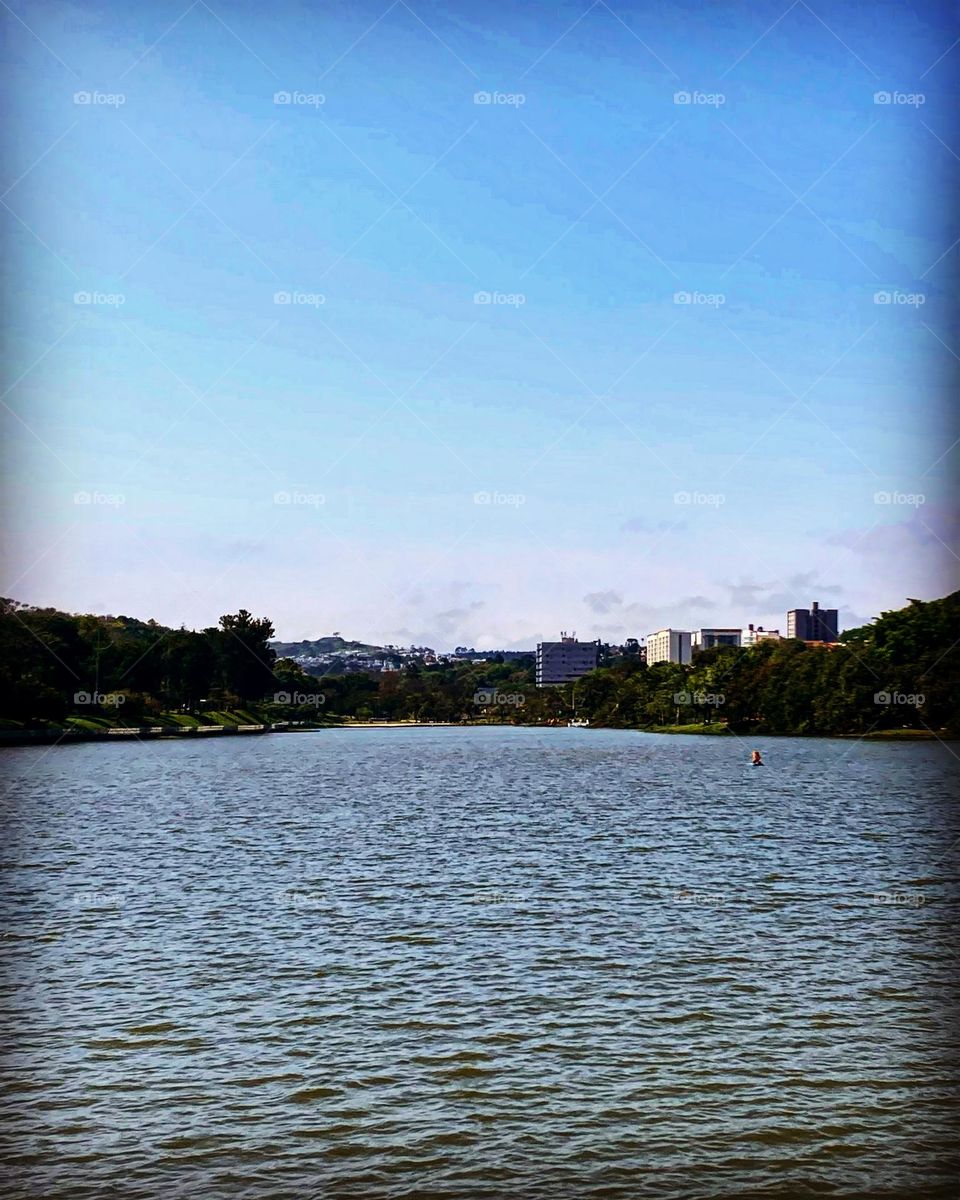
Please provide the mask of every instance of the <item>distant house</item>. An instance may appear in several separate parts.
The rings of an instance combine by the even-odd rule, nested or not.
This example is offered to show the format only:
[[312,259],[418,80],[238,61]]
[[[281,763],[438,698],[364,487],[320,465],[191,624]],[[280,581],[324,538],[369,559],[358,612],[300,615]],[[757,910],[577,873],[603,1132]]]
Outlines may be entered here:
[[779,630],[767,630],[760,626],[756,626],[749,624],[747,629],[743,631],[742,641],[742,645],[747,647],[756,645],[763,641],[772,640],[781,640],[781,635]]

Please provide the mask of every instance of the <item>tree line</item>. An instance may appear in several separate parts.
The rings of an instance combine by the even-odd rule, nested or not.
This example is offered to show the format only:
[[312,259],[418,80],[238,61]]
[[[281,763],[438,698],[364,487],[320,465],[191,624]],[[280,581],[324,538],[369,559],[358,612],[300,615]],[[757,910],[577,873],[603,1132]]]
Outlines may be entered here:
[[865,627],[846,631],[836,647],[809,646],[797,640],[768,641],[749,648],[717,647],[698,653],[691,665],[643,663],[632,645],[624,655],[605,654],[602,666],[570,686],[536,689],[534,655],[503,661],[410,662],[398,671],[314,677],[292,660],[275,656],[273,622],[242,609],[204,630],[174,629],[124,616],[75,615],[7,600],[0,602],[0,718],[22,724],[59,722],[109,709],[122,696],[123,719],[253,706],[268,716],[333,720],[341,718],[530,724],[562,723],[574,716],[608,727],[725,726],[733,730],[791,734],[854,734],[907,727],[960,734],[960,639],[957,635],[960,594],[929,602],[911,600],[905,608],[885,613]]
[[167,710],[197,710],[205,702],[224,708],[259,700],[275,686],[275,656],[269,645],[275,631],[269,618],[255,618],[245,610],[221,617],[218,626],[199,631],[167,628],[152,620],[146,622],[125,616],[72,615],[55,609],[26,606],[9,599],[0,601],[0,717],[23,721],[61,721],[73,713],[88,715],[92,708],[115,709],[121,699],[125,717],[154,714]]

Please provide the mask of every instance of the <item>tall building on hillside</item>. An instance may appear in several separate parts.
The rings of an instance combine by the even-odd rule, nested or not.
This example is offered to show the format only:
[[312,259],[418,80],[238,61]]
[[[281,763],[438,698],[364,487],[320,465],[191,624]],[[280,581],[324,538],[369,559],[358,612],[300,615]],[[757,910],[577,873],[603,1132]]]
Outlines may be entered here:
[[599,642],[578,642],[575,636],[562,632],[560,641],[539,643],[537,647],[536,672],[536,683],[538,687],[558,685],[574,681],[597,667]]
[[670,629],[664,629],[646,636],[646,661],[648,666],[660,662],[671,662],[689,665],[692,656],[691,643],[692,636],[690,632]]
[[798,609],[787,611],[787,637],[808,641],[834,642],[838,641],[838,609],[820,609],[818,602],[813,601],[810,609]]
[[727,646],[740,647],[742,638],[742,628],[703,628],[692,632],[692,648],[696,650],[706,649],[717,646]]

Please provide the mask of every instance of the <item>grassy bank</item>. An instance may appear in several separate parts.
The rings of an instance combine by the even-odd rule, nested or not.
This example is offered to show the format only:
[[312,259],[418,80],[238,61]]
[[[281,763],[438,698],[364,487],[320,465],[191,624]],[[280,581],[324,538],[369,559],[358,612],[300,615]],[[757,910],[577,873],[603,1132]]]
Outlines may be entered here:
[[956,735],[952,735],[943,730],[937,731],[922,729],[903,728],[905,729],[895,729],[875,730],[862,735],[851,734],[839,735],[850,738],[860,738],[864,740],[938,740],[957,740]]
[[339,723],[336,719],[325,718],[304,720],[300,710],[291,715],[276,710],[275,706],[265,707],[252,705],[245,707],[189,713],[180,712],[138,713],[124,712],[122,707],[83,715],[72,715],[61,721],[24,722],[7,719],[0,721],[0,744],[9,745],[97,740],[101,739],[120,740],[124,738],[203,737],[210,735],[260,734],[291,729],[320,728]]
[[688,724],[639,727],[640,731],[652,733],[726,735],[731,732],[726,724],[720,723],[708,723],[706,724]]
[[725,724],[716,723],[704,725],[674,725],[638,727],[640,732],[676,734],[732,735],[747,738],[751,736],[764,737],[836,737],[854,740],[904,740],[908,741],[929,740],[957,740],[955,736],[944,731],[918,730],[910,728],[878,730],[865,733],[825,734],[806,734],[799,732],[775,733],[758,729],[750,730],[732,730]]

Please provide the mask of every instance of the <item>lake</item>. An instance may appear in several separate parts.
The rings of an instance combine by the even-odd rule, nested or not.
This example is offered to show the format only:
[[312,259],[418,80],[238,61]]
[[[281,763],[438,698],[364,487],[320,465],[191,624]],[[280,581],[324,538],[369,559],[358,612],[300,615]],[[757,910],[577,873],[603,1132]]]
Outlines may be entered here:
[[[7,1049],[0,1139],[7,1196],[53,1198],[292,1197],[434,1200],[678,1197],[955,1196],[958,1165],[956,1055],[958,829],[954,745],[653,735],[621,731],[489,727],[331,730],[196,744],[180,741],[4,750],[3,1021],[20,1032]],[[762,748],[766,767],[749,767],[752,746]]]

